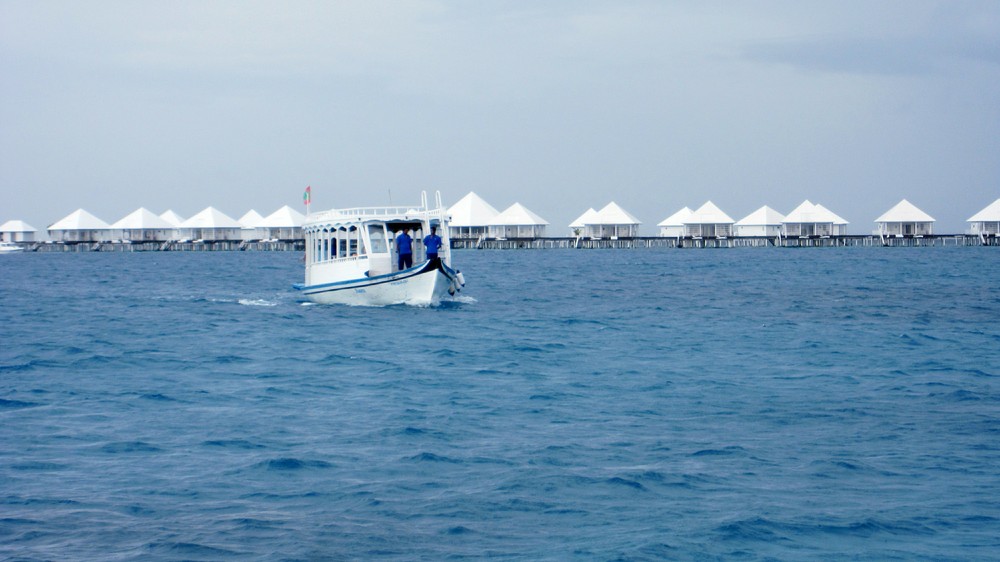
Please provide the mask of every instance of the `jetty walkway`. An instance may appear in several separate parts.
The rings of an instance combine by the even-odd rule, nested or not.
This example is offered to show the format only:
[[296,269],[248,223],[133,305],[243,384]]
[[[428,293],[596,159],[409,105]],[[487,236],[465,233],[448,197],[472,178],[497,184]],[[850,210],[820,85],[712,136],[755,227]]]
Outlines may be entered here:
[[[702,248],[761,248],[766,247],[791,248],[814,247],[932,247],[963,246],[1000,246],[1000,237],[969,234],[951,234],[901,237],[884,237],[877,235],[857,235],[798,237],[726,237],[710,238],[688,237],[634,237],[610,239],[563,237],[493,239],[495,238],[451,238],[452,249],[506,250],[513,249],[589,249]],[[169,241],[159,242],[23,242],[18,243],[26,252],[130,252],[163,251],[304,251],[304,240],[273,240],[269,241],[205,241],[187,242]]]
[[474,239],[451,239],[452,247],[458,249],[588,249],[687,248],[807,247],[919,247],[950,246],[1000,246],[1000,240],[995,236],[988,237],[968,234],[883,237],[877,235],[858,235],[791,237],[721,237],[715,238],[687,237],[637,237],[610,239],[576,238]]
[[30,252],[132,252],[155,251],[198,251],[202,252],[213,251],[304,251],[305,245],[304,240],[289,240],[287,241],[214,241],[180,242],[176,241],[154,242],[42,242],[20,243],[24,250]]

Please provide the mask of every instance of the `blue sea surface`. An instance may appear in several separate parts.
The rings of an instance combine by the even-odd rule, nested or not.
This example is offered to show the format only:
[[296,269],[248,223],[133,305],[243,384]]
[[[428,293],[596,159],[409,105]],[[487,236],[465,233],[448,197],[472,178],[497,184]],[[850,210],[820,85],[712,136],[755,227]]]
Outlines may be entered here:
[[459,251],[454,261],[469,283],[459,299],[434,308],[321,306],[304,303],[289,286],[303,277],[300,253],[23,254],[0,257],[0,558],[17,560],[77,560],[558,559],[996,560],[1000,555],[1000,255],[996,248]]

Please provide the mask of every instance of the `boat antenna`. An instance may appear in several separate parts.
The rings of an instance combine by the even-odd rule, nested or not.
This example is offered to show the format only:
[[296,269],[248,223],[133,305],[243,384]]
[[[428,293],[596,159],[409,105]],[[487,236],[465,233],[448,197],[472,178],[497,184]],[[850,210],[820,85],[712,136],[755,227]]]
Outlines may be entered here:
[[388,198],[389,206],[392,206],[391,192],[391,188],[389,188],[387,189],[388,193]]

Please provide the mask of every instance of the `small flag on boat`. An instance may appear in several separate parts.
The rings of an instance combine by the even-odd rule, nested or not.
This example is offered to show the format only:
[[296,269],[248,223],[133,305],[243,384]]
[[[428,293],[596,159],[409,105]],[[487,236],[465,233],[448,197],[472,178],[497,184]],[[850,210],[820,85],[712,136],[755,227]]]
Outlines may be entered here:
[[311,186],[307,186],[303,195],[303,201],[306,206],[310,205],[311,201]]

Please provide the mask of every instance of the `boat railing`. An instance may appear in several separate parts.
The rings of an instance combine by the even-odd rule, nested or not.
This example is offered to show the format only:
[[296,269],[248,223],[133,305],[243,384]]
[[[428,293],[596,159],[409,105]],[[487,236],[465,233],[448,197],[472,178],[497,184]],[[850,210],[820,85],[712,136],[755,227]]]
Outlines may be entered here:
[[309,215],[307,222],[313,222],[352,219],[364,219],[395,218],[403,216],[419,216],[438,212],[438,209],[428,209],[412,206],[404,207],[364,207],[328,210],[315,213]]
[[334,258],[322,259],[316,262],[312,265],[327,264],[341,264],[365,260],[368,260],[370,256],[363,254],[354,254],[356,255],[338,257]]

